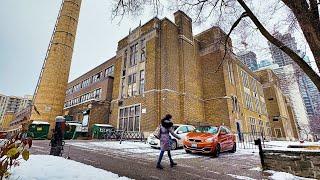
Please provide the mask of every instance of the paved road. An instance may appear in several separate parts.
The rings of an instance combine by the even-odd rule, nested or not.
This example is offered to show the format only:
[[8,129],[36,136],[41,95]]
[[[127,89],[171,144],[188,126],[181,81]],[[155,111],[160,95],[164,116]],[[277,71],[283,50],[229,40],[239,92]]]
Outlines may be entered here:
[[[170,168],[167,157],[163,160],[164,170],[159,170],[155,168],[156,160],[156,156],[150,156],[146,153],[132,152],[128,152],[111,148],[96,148],[92,146],[85,146],[85,144],[91,141],[74,141],[66,143],[65,147],[64,157],[69,156],[73,160],[80,162],[118,174],[121,176],[137,179],[196,179],[251,179],[267,179],[269,175],[259,171],[250,169],[256,168],[260,166],[259,161],[259,157],[255,154],[231,154],[227,153],[223,154],[218,158],[212,158],[208,156],[197,155],[174,160],[178,163],[178,167]],[[34,154],[49,154],[49,141],[34,141],[31,151]],[[82,144],[82,147],[74,145],[75,142]],[[177,152],[183,152],[182,150]]]

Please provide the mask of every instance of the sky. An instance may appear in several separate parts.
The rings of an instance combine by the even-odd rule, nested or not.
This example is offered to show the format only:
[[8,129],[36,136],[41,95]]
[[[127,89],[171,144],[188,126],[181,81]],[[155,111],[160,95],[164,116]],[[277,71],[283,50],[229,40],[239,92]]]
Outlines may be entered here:
[[[0,94],[22,96],[28,94],[33,94],[40,72],[41,67],[46,53],[60,6],[62,0],[2,0],[0,8],[1,27],[0,30]],[[147,13],[138,17],[125,17],[120,24],[116,21],[112,21],[111,16],[111,0],[83,0],[82,2],[78,27],[70,72],[69,81],[74,79],[116,55],[117,44],[119,40],[128,35],[130,27],[132,30],[139,25],[140,21],[143,24],[153,17],[153,13]],[[210,27],[210,23],[194,26],[194,35]],[[159,16],[160,18],[166,16],[173,21],[173,12],[165,12]],[[258,59],[270,59],[270,54],[262,53],[258,54]],[[266,45],[266,40],[260,40],[265,45]]]

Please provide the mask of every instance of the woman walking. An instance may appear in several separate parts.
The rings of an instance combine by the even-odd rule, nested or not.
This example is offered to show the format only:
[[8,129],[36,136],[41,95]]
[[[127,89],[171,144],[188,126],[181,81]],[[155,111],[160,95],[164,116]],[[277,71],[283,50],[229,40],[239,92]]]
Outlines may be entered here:
[[174,162],[173,162],[170,151],[171,149],[172,140],[170,134],[176,138],[180,140],[181,138],[177,135],[174,132],[172,128],[173,124],[171,120],[172,116],[169,114],[168,114],[161,120],[160,131],[160,147],[161,149],[158,161],[156,167],[159,169],[163,169],[163,166],[161,165],[161,161],[163,157],[165,151],[167,151],[170,162],[170,166],[172,167],[176,165],[178,165]]

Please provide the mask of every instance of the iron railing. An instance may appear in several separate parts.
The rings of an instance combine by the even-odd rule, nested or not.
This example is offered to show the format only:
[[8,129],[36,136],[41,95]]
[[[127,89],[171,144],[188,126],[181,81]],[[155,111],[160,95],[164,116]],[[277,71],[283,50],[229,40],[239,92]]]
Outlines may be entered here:
[[147,139],[144,137],[144,133],[139,131],[133,131],[115,130],[108,130],[110,131],[106,131],[106,133],[104,135],[104,139],[107,140],[116,140],[121,142],[122,141],[127,140],[144,141]]
[[234,134],[237,136],[237,142],[238,148],[243,149],[258,149],[258,147],[256,146],[254,141],[258,139],[262,140],[261,141],[262,147],[265,148],[265,141],[268,141],[272,138],[268,136],[267,136],[262,132],[240,132],[242,133],[238,133]]

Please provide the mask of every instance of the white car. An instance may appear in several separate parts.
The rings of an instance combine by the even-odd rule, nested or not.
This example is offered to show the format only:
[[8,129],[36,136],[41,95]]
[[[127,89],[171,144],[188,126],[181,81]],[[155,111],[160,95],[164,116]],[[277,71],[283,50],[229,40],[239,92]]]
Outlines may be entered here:
[[[179,140],[174,137],[170,134],[171,138],[173,139],[172,148],[173,150],[179,148],[179,147],[183,147],[183,141],[186,135],[187,134],[192,131],[194,131],[195,127],[191,125],[178,124],[174,124],[173,127],[175,133],[180,137],[181,137],[181,140]],[[152,134],[147,138],[147,142],[151,147],[156,148],[160,148],[160,143],[159,139],[158,139]]]

